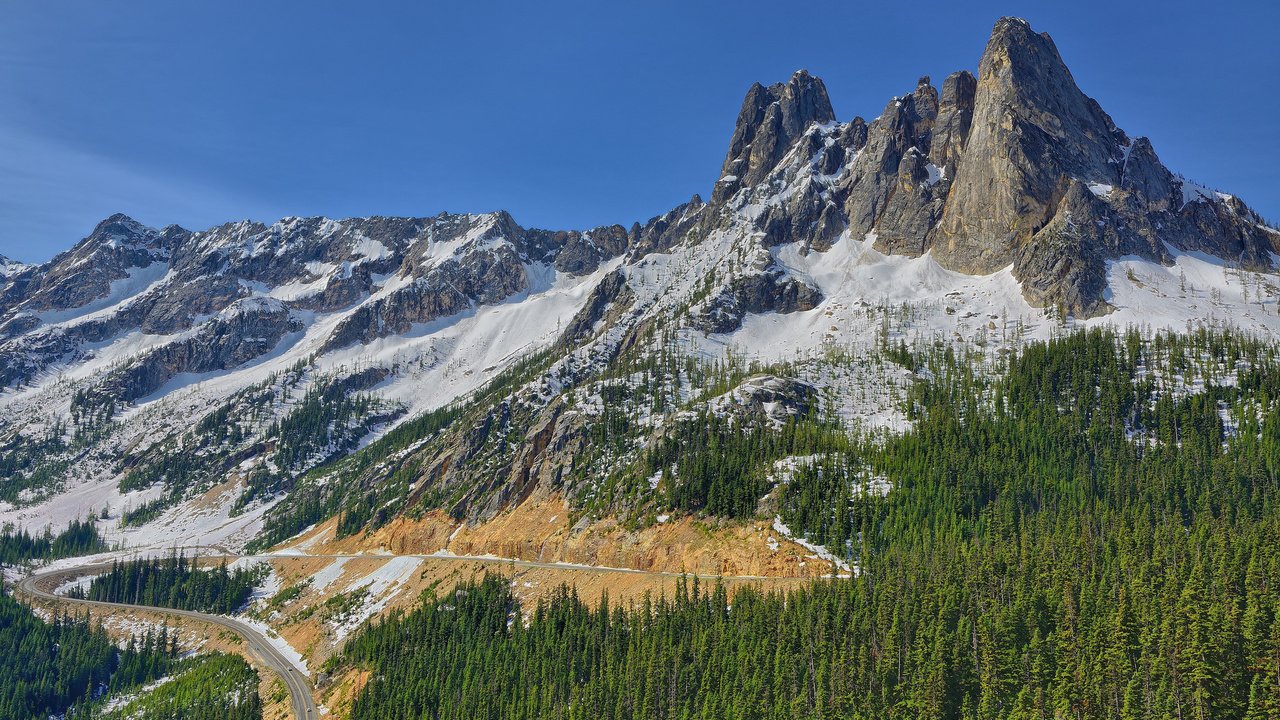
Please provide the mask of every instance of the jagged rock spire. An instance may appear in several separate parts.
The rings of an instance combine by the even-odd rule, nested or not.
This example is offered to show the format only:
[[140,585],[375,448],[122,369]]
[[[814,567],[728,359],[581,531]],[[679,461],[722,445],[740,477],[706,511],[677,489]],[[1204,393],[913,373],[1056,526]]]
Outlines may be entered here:
[[977,80],[969,71],[963,70],[951,74],[944,80],[930,153],[935,163],[942,168],[950,168],[952,177],[972,125]]
[[850,231],[856,238],[874,230],[880,230],[886,251],[913,254],[922,253],[925,234],[935,221],[941,202],[928,180],[927,162],[924,158],[928,155],[939,108],[939,96],[928,77],[922,77],[911,94],[892,100],[879,117],[868,126],[866,144],[861,149],[848,174],[844,187],[847,197],[845,205]]
[[1048,33],[1035,33],[1023,19],[1003,18],[997,22],[980,62],[971,125],[934,248],[936,257],[949,267],[968,272],[989,273],[1010,263],[1015,246],[1045,226],[1066,189],[1066,178],[1079,178],[1091,182],[1116,184],[1126,137],[1094,100],[1086,96],[1077,86]]
[[756,82],[748,91],[741,107],[719,181],[713,193],[713,202],[729,197],[740,188],[753,186],[767,175],[797,139],[811,124],[833,122],[835,117],[824,83],[804,70],[798,70],[786,84],[780,83],[765,87]]
[[740,189],[792,181],[804,174],[793,161],[783,170],[779,161],[790,151],[805,156],[827,191],[790,194],[785,203],[770,204],[754,221],[766,245],[797,241],[822,250],[841,228],[856,238],[875,237],[877,248],[886,253],[917,255],[930,252],[943,266],[966,273],[990,273],[1011,265],[1029,300],[1079,315],[1105,314],[1106,260],[1131,254],[1163,262],[1170,260],[1169,248],[1203,251],[1253,269],[1271,267],[1278,238],[1239,200],[1180,181],[1161,163],[1147,139],[1130,140],[1095,101],[1080,90],[1048,33],[1035,33],[1025,20],[1004,17],[996,23],[979,64],[977,77],[965,70],[946,77],[940,94],[925,77],[911,93],[894,99],[870,125],[856,118],[802,147],[796,143],[811,123],[831,121],[833,114],[822,83],[802,71],[784,85],[752,86],[744,102],[711,204],[723,203]]

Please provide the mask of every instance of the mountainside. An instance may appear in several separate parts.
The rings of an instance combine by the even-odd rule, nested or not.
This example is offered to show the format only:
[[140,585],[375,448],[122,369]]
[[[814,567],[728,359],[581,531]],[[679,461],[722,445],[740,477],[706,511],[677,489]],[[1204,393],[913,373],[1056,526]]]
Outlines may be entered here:
[[[946,345],[994,364],[1027,341],[1097,324],[1180,331],[1233,327],[1260,335],[1280,336],[1280,234],[1237,198],[1189,182],[1164,167],[1147,138],[1131,138],[1077,86],[1051,39],[1016,18],[998,21],[977,68],[948,75],[939,92],[926,77],[872,120],[838,121],[821,80],[801,70],[785,83],[749,88],[712,191],[647,222],[570,232],[525,228],[505,212],[413,218],[287,218],[271,225],[242,221],[196,232],[173,226],[152,229],[120,214],[106,219],[74,247],[39,267],[0,261],[0,520],[32,529],[95,515],[105,536],[131,544],[271,545],[322,522],[337,536],[362,533],[434,552],[456,539],[476,554],[546,555],[590,563],[604,557],[678,571],[681,560],[645,538],[686,518],[759,522],[761,546],[792,534],[780,517],[775,490],[792,472],[848,450],[850,429],[895,432],[911,425],[905,398],[923,369],[892,358],[912,347]],[[480,529],[514,507],[547,509],[545,528],[506,528],[499,538]],[[749,442],[756,464],[736,466],[729,442]],[[892,481],[866,474],[867,491],[887,492]],[[752,481],[728,487],[726,472]]]

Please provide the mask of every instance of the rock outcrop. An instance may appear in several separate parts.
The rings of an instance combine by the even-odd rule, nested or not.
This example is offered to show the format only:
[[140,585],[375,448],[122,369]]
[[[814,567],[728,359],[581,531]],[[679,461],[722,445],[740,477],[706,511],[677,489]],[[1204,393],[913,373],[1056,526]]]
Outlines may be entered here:
[[966,273],[989,273],[1010,264],[1018,247],[1047,224],[1072,178],[1114,186],[1118,183],[1128,140],[1096,102],[1080,91],[1048,34],[1036,34],[1024,20],[1007,18],[998,21],[980,62],[970,132],[959,160],[952,191],[939,226],[935,255],[943,264]]
[[[854,239],[872,238],[881,252],[917,256],[928,252],[944,267],[967,274],[988,274],[1011,266],[1029,301],[1083,317],[1106,313],[1106,262],[1128,255],[1169,263],[1173,250],[1204,252],[1249,269],[1270,269],[1280,236],[1237,198],[1208,190],[1176,177],[1161,163],[1147,138],[1130,139],[1076,83],[1048,33],[1035,33],[1024,19],[1004,18],[996,23],[975,76],[963,70],[946,77],[940,95],[926,76],[909,95],[893,99],[877,119],[832,123],[822,83],[801,72],[785,85],[752,86],[744,100],[710,212],[703,215],[702,235],[725,225],[718,207],[732,208],[756,230],[764,247],[790,243],[824,251],[843,229]],[[794,289],[785,279],[775,284],[780,298]],[[728,321],[710,323],[708,327],[731,327]]]
[[812,309],[822,300],[821,292],[807,283],[789,276],[777,267],[770,266],[756,272],[741,275],[731,280],[720,293],[710,299],[702,307],[695,310],[690,320],[692,325],[706,333],[728,333],[740,328],[747,313],[756,314],[774,312],[783,314]]
[[824,83],[801,69],[785,84],[777,84],[765,87],[757,83],[749,89],[742,105],[721,174],[713,193],[713,202],[728,198],[740,189],[753,187],[768,175],[797,140],[812,124],[834,122],[835,116]]
[[125,403],[133,402],[156,391],[166,383],[185,373],[200,374],[232,369],[272,351],[288,333],[300,331],[303,326],[291,317],[289,310],[279,300],[250,298],[238,302],[220,317],[201,326],[194,336],[165,345],[143,355],[125,367],[108,373],[95,392]]

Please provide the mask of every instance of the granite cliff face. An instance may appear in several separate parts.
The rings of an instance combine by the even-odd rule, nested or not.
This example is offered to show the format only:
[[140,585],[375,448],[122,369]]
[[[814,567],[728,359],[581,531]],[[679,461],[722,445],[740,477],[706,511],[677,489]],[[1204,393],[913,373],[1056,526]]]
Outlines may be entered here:
[[1053,215],[1072,180],[1118,186],[1129,140],[1093,100],[1079,90],[1048,35],[1034,33],[1024,21],[1004,18],[997,24],[980,62],[970,130],[955,168],[955,180],[937,233],[936,256],[945,264],[965,272],[990,273],[1010,263],[1016,253]]
[[[1108,260],[1133,255],[1168,264],[1171,251],[1200,251],[1250,269],[1272,269],[1279,235],[1238,199],[1180,180],[1161,163],[1148,139],[1128,137],[1092,98],[1080,91],[1051,38],[1013,17],[997,22],[974,76],[962,70],[947,77],[939,94],[926,76],[910,94],[892,100],[877,119],[833,123],[823,85],[803,71],[784,86],[749,89],[713,203],[733,204],[734,193],[748,192],[787,172],[784,145],[815,169],[809,185],[766,207],[757,221],[766,245],[797,241],[823,250],[840,231],[874,239],[877,250],[912,256],[928,253],[944,267],[967,274],[988,274],[1011,266],[1029,302],[1085,317],[1107,313],[1105,273]],[[810,131],[799,133],[783,118],[808,118]]]

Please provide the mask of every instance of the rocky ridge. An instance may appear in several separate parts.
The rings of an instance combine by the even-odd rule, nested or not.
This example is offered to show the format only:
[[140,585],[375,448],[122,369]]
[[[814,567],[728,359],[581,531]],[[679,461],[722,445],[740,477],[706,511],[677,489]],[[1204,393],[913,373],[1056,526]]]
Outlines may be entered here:
[[[999,20],[974,73],[949,74],[938,91],[927,76],[873,119],[838,120],[822,81],[803,71],[774,86],[752,85],[743,100],[720,174],[706,202],[699,196],[647,222],[577,231],[522,228],[507,212],[410,218],[287,218],[270,225],[244,221],[195,232],[178,227],[148,228],[120,214],[105,220],[79,244],[38,268],[0,261],[0,452],[25,454],[62,469],[52,492],[80,483],[88,503],[149,503],[187,491],[159,467],[191,447],[236,458],[214,473],[242,489],[224,518],[240,543],[289,509],[378,500],[384,509],[432,504],[477,523],[535,496],[587,497],[597,489],[566,486],[574,456],[590,450],[611,397],[644,387],[654,395],[629,430],[638,444],[666,436],[691,412],[725,413],[751,423],[780,421],[762,410],[834,403],[847,415],[891,424],[899,421],[853,400],[901,379],[882,367],[860,378],[815,360],[803,380],[754,374],[714,393],[685,370],[640,382],[622,369],[687,357],[720,361],[738,351],[775,361],[874,344],[879,336],[1013,344],[1064,322],[1147,322],[1144,291],[1184,310],[1188,323],[1215,313],[1277,333],[1275,272],[1280,236],[1237,198],[1189,183],[1163,166],[1147,138],[1130,138],[1077,86],[1051,39],[1019,19]],[[311,481],[307,465],[282,467],[279,450],[296,412],[341,415],[306,446],[318,460],[393,432],[393,421],[365,426],[341,414],[365,392],[388,402],[377,417],[407,419],[453,404],[463,416],[400,449],[395,460]],[[190,436],[203,419],[252,415],[213,443]],[[307,404],[298,397],[356,375],[373,379]],[[49,495],[37,495],[0,512],[19,521]],[[1180,298],[1169,300],[1169,277],[1191,273]],[[1229,300],[1202,298],[1211,283],[1235,287]],[[657,411],[674,397],[683,411]],[[360,443],[340,430],[369,434]],[[76,430],[93,417],[93,433]]]

